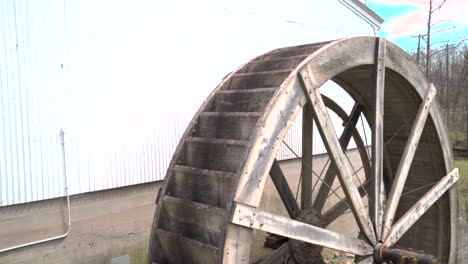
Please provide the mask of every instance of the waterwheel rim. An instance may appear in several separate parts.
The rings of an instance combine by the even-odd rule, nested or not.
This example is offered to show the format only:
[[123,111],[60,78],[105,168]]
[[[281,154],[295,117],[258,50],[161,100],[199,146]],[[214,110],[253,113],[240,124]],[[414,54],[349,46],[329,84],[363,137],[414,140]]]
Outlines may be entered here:
[[[240,161],[235,164],[226,163],[226,169],[234,179],[234,189],[223,211],[212,210],[214,215],[223,215],[217,220],[222,233],[216,238],[222,241],[211,244],[212,248],[200,245],[207,252],[211,252],[214,256],[207,262],[242,263],[249,259],[251,227],[245,226],[233,218],[238,216],[234,210],[239,205],[255,208],[259,205],[264,183],[274,161],[274,155],[288,127],[307,102],[314,104],[318,102],[307,101],[307,94],[303,91],[312,91],[331,79],[342,86],[354,99],[366,94],[358,91],[369,84],[357,88],[358,84],[370,81],[368,71],[375,72],[377,50],[383,41],[370,37],[359,37],[311,45],[281,49],[259,57],[228,76],[199,111],[181,141],[184,145],[179,147],[169,168],[168,175],[161,197],[174,195],[169,191],[174,167],[183,164],[193,166],[209,166],[208,170],[216,171],[220,169],[187,154],[187,144],[197,144],[201,143],[229,145],[230,149],[243,148],[239,153],[232,151],[228,153]],[[211,139],[201,139],[190,136],[197,135],[196,127],[199,121],[198,116],[205,115],[214,97],[222,93],[229,93],[242,88],[254,88],[258,92],[273,92],[272,98],[264,102],[265,110],[259,114],[243,114],[257,119],[250,131],[246,131],[243,139]],[[398,87],[412,97],[417,109],[424,97],[429,86],[420,71],[405,53],[391,43],[385,42],[385,73],[390,87]],[[438,213],[439,221],[437,244],[430,252],[448,263],[456,263],[456,222],[458,210],[455,188],[451,188],[448,195],[442,197],[445,207]],[[426,183],[433,182],[450,173],[453,168],[453,164],[446,132],[437,103],[433,101],[428,120],[430,133],[429,138],[436,138],[435,147],[437,166],[433,172],[432,178],[426,175]],[[169,250],[178,243],[166,243],[166,247],[158,242],[157,230],[172,225],[161,221],[162,203],[158,203],[150,246],[150,261],[158,259],[158,251]],[[354,214],[367,238],[364,242],[373,247],[380,241],[385,242],[385,237],[374,231],[376,225],[369,222],[368,213],[359,205]],[[271,61],[281,61],[281,53],[289,53],[287,58],[298,58],[294,63],[283,65]],[[368,100],[364,100],[362,104],[369,120],[372,107]],[[295,52],[302,50],[310,52],[301,58]],[[171,258],[166,256],[169,262],[184,261],[179,257]],[[248,81],[249,76],[259,76],[267,77]],[[363,73],[367,75],[361,80],[355,76]],[[308,87],[305,78],[313,78]],[[195,257],[190,262],[197,263],[200,258]],[[449,235],[441,235],[441,231],[448,231]],[[186,159],[193,159],[198,161],[190,163]],[[267,90],[276,85],[277,90]],[[236,116],[232,113],[223,115]],[[206,152],[202,155],[212,155]],[[196,253],[188,250],[189,254]],[[321,97],[319,92],[316,98]]]

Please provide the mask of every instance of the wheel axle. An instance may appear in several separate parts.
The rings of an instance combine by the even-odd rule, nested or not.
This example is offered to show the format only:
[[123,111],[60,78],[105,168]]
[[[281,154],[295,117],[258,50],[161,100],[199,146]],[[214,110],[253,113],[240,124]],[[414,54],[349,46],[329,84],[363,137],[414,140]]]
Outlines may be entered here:
[[390,249],[384,245],[380,244],[377,247],[374,255],[374,259],[379,263],[383,263],[387,261],[391,261],[392,263],[399,264],[438,264],[440,263],[434,256],[418,252],[408,250],[398,249],[394,249],[396,248]]

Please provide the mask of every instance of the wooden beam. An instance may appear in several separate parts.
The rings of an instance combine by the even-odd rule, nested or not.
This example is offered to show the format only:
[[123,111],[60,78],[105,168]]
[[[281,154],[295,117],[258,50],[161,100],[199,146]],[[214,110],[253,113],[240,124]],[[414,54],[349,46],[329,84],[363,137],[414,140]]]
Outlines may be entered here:
[[308,71],[307,67],[299,73],[299,77],[302,83],[307,99],[313,106],[314,114],[314,118],[327,150],[337,169],[340,182],[347,197],[351,204],[351,208],[360,229],[373,244],[377,243],[372,223],[370,220],[368,213],[359,194],[358,189],[353,180],[353,170],[345,154],[342,149],[339,141],[334,130],[333,126],[320,93],[319,88],[314,84],[313,77]]
[[[329,186],[332,186],[335,179],[336,173],[336,168],[333,163],[328,167],[323,179],[324,183],[321,184],[316,197],[314,201],[313,206],[318,212],[322,211],[329,194],[330,190]],[[355,103],[348,120],[345,125],[344,129],[341,135],[339,140],[343,150],[346,150],[352,136],[352,133],[355,128],[360,116],[361,112],[361,107],[359,103]]]
[[302,152],[301,175],[301,208],[303,209],[312,207],[312,172],[313,138],[313,117],[312,106],[308,103],[306,103],[303,109],[302,128]]
[[384,133],[384,97],[385,73],[386,39],[377,38],[376,43],[375,63],[374,72],[375,80],[373,94],[373,105],[372,140],[372,178],[374,179],[373,192],[373,201],[369,201],[370,211],[371,217],[374,223],[377,239],[380,240],[382,227],[382,219],[385,196],[384,182],[383,177],[383,163]]
[[436,93],[436,90],[432,83],[430,84],[423,101],[418,111],[412,128],[397,170],[389,196],[385,210],[383,221],[383,238],[385,239],[393,222],[396,210],[398,206],[405,183],[417,148],[418,144],[420,138],[434,97]]
[[275,159],[270,170],[270,176],[288,213],[291,218],[295,218],[299,213],[300,209],[287,181],[277,160]]
[[359,239],[348,237],[342,234],[324,229],[298,221],[260,210],[256,208],[241,204],[236,203],[234,210],[234,214],[231,220],[233,224],[260,230],[274,234],[309,243],[337,250],[358,255],[368,255],[373,253],[373,247],[365,241]]
[[384,245],[389,247],[395,244],[414,224],[446,191],[450,189],[450,187],[458,181],[459,177],[459,173],[457,167],[451,172],[445,176],[434,186],[417,202],[413,206],[391,227],[385,240]]

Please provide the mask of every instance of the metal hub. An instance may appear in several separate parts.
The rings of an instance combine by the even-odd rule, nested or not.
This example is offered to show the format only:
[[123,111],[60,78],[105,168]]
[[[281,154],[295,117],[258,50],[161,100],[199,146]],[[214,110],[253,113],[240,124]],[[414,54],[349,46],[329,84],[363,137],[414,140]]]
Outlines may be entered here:
[[[311,244],[296,240],[290,240],[289,245],[291,254],[295,261],[300,264],[325,264],[321,254],[323,247]],[[326,228],[325,223],[320,213],[315,210],[311,208],[303,209],[296,218],[296,220],[315,226],[322,228]]]
[[422,252],[418,252],[409,250],[397,249],[391,249],[386,246],[379,243],[375,248],[374,254],[374,258],[377,263],[386,263],[389,261],[393,263],[400,263],[423,264],[438,264],[440,263],[434,256],[426,254]]

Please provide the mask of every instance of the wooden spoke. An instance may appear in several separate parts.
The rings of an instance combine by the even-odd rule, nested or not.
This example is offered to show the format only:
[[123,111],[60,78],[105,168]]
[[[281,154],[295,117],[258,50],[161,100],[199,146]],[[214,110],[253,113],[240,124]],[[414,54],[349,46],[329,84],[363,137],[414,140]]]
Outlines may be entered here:
[[341,147],[339,140],[336,135],[331,121],[320,93],[319,89],[312,80],[313,76],[308,73],[306,68],[299,74],[307,99],[313,106],[314,118],[327,150],[337,169],[340,182],[347,197],[351,204],[351,208],[361,230],[372,243],[376,243],[375,233],[367,211],[359,194],[358,189],[353,180],[353,170],[346,156]]
[[[327,184],[321,184],[316,197],[314,201],[313,206],[318,212],[321,212],[325,204],[325,202],[329,194],[330,190],[328,186],[332,186],[335,179],[336,173],[336,168],[333,163],[328,167],[328,168],[325,174],[324,181]],[[343,150],[346,150],[350,141],[352,134],[353,130],[355,127],[361,113],[361,108],[359,104],[355,103],[348,120],[341,135],[339,140]]]
[[264,258],[260,261],[250,263],[253,264],[257,263],[260,264],[284,264],[286,259],[289,254],[289,246],[287,242],[286,242],[277,249],[272,253]]
[[[345,201],[342,200],[337,203],[323,214],[323,218],[325,219],[326,225],[327,226],[337,219],[339,217],[345,213],[349,208]],[[359,192],[361,196],[361,197],[365,196],[365,189],[369,188],[370,184],[371,186],[371,181],[367,181],[369,182],[364,183],[364,185],[359,187]]]
[[383,150],[384,144],[383,140],[384,134],[383,127],[384,119],[384,96],[385,74],[385,60],[386,40],[378,37],[376,43],[375,66],[375,81],[373,97],[373,102],[374,110],[372,132],[372,172],[371,176],[374,180],[373,193],[373,200],[370,204],[370,213],[375,226],[376,235],[378,240],[380,240],[381,234],[383,209],[384,205],[385,195],[383,175]]
[[246,227],[260,230],[274,234],[309,243],[349,253],[357,255],[367,255],[372,254],[374,248],[365,241],[359,239],[348,237],[339,233],[334,232],[301,222],[263,211],[253,207],[237,203],[234,209],[234,214],[231,221],[235,224]]
[[405,234],[407,230],[411,228],[414,224],[435,202],[457,181],[459,177],[458,169],[454,169],[454,170],[444,177],[433,187],[416,203],[412,207],[391,227],[385,240],[384,245],[389,246],[393,245]]
[[345,201],[340,201],[328,210],[323,214],[323,217],[325,221],[325,225],[327,226],[331,224],[333,222],[339,217],[345,213],[349,208],[348,207],[344,202]]
[[397,170],[389,196],[385,210],[383,225],[383,238],[386,238],[393,221],[396,210],[401,197],[402,192],[416,151],[421,134],[425,125],[425,122],[429,113],[431,104],[436,93],[435,88],[431,83],[426,93],[424,100],[419,109],[414,123],[412,128]]
[[288,213],[291,218],[295,218],[299,213],[300,209],[287,181],[277,160],[275,159],[271,168],[270,173],[271,178]]
[[312,106],[307,103],[303,108],[302,131],[302,155],[301,178],[301,209],[310,208],[312,205],[312,166],[313,128],[313,119]]

